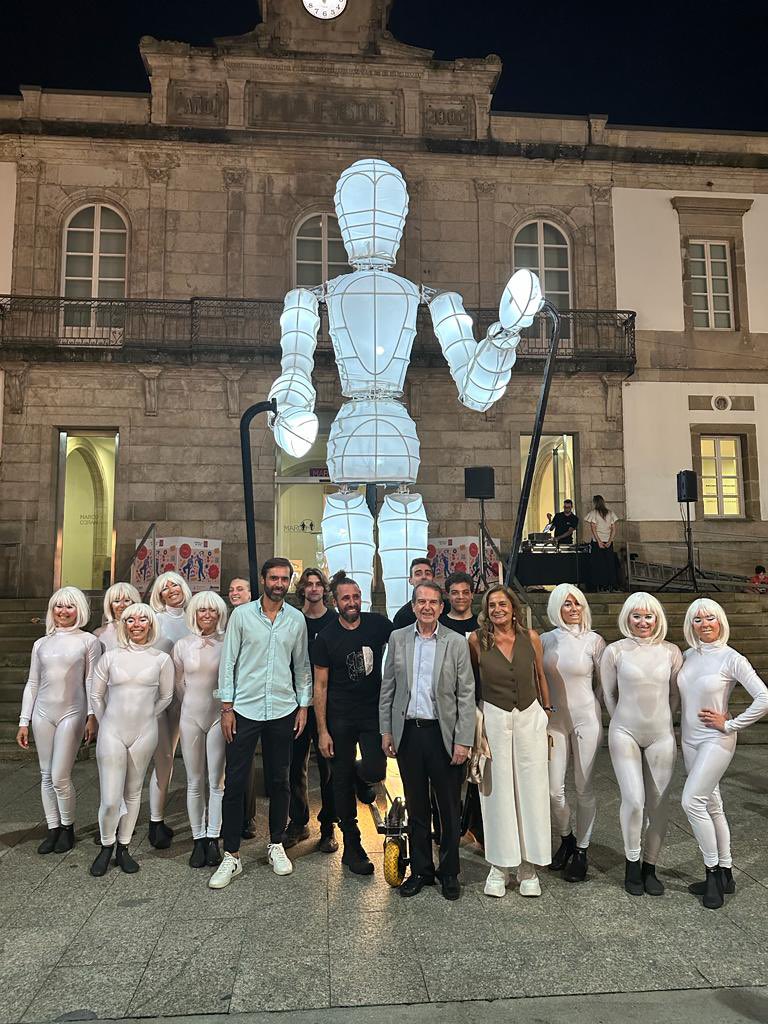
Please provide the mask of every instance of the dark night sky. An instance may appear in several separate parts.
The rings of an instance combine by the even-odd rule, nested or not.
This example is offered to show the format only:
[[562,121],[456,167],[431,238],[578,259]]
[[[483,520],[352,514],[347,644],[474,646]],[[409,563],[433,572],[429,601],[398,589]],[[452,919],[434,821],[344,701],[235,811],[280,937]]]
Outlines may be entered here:
[[[493,109],[548,113],[607,113],[612,123],[768,131],[768,2],[735,0],[720,4],[699,0],[674,0],[646,3],[540,0],[538,4],[513,0],[395,0],[389,26],[399,40],[435,50],[436,58],[481,57],[495,51],[505,62]],[[10,0],[4,13],[0,93],[15,94],[21,82],[56,88],[149,91],[137,48],[142,34],[206,45],[214,37],[248,32],[258,20],[255,2],[242,0],[118,0],[111,2]]]

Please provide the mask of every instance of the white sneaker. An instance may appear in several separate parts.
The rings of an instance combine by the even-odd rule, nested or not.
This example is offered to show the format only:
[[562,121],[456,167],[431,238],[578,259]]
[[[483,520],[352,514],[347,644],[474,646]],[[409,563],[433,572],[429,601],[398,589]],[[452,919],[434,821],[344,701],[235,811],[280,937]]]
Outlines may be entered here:
[[208,886],[213,889],[222,889],[228,885],[232,880],[243,872],[241,859],[225,851],[223,855],[222,861],[213,875],[209,880]]
[[269,844],[267,849],[268,855],[268,860],[275,874],[280,875],[290,875],[293,871],[293,865],[286,853],[282,844]]
[[508,879],[508,874],[507,870],[492,866],[487,877],[484,888],[484,893],[489,896],[500,898],[505,896]]
[[521,873],[518,868],[517,878],[519,885],[519,891],[521,896],[528,897],[537,897],[541,896],[541,888],[538,876],[534,873],[532,877],[520,878]]

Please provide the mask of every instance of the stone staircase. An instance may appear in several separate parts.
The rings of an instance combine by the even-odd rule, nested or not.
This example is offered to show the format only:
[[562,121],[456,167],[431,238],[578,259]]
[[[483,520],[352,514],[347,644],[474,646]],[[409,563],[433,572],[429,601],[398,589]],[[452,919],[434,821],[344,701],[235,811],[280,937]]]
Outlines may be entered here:
[[1,599],[0,604],[0,757],[14,756],[21,753],[16,746],[15,741],[23,689],[27,678],[32,647],[36,639],[44,634],[47,603],[46,599]]
[[[725,609],[730,625],[730,645],[747,657],[763,680],[768,684],[768,596],[738,592],[702,594],[687,592],[667,592],[656,595],[665,609],[669,625],[667,639],[680,647],[684,651],[687,647],[682,630],[685,612],[690,603],[698,596],[712,597]],[[592,614],[593,628],[610,643],[620,638],[616,619],[628,594],[618,593],[587,594]],[[551,628],[546,613],[548,592],[529,592],[524,597],[531,608],[533,628],[543,631]],[[739,742],[768,743],[768,717],[739,735]],[[736,687],[730,705],[731,714],[736,715],[751,702],[744,688]]]

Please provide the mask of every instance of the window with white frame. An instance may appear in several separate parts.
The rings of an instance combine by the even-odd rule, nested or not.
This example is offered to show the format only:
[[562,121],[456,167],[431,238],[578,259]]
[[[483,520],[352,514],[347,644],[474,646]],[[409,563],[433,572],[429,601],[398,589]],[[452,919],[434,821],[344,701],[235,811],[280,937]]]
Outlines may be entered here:
[[741,438],[737,436],[701,436],[700,441],[702,494],[704,517],[743,517],[744,511]]
[[689,271],[693,311],[693,324],[694,328],[734,330],[732,280],[728,242],[719,241],[693,240],[689,242]]
[[[531,270],[539,277],[544,295],[560,310],[570,309],[571,303],[570,254],[568,239],[559,228],[546,220],[537,220],[522,226],[515,234],[513,242],[513,263],[515,271],[522,268]],[[567,338],[569,325],[566,320],[561,325],[561,337]]]
[[[64,235],[63,287],[65,299],[125,299],[126,289],[127,226],[121,215],[108,205],[96,204],[78,210],[67,222]],[[64,327],[110,327],[116,325],[115,309],[91,304],[76,305],[67,303],[64,313]],[[118,317],[122,318],[122,312],[118,310]]]
[[297,286],[314,287],[340,275],[352,272],[344,246],[336,217],[330,214],[324,213],[311,216],[302,222],[297,231],[295,247],[295,277]]

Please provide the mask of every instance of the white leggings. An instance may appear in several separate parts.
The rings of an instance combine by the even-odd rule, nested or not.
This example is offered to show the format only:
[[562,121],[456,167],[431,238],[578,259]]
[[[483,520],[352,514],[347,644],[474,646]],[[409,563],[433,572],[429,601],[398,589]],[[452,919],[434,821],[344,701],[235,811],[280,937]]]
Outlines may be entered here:
[[552,823],[560,836],[567,836],[571,831],[571,812],[566,798],[565,783],[570,750],[573,755],[574,779],[576,794],[576,840],[578,847],[585,848],[589,846],[596,817],[596,799],[593,788],[592,779],[596,757],[602,738],[602,725],[595,714],[575,724],[569,732],[550,723],[548,731],[552,742],[549,765],[549,788]]
[[732,867],[729,826],[724,811],[719,786],[719,782],[732,760],[736,745],[736,733],[694,746],[683,741],[682,746],[685,765],[688,775],[683,791],[681,802],[700,848],[706,867]]
[[671,730],[652,738],[641,746],[637,739],[627,730],[612,721],[609,731],[609,751],[621,794],[620,819],[626,859],[630,861],[638,861],[641,855],[643,823],[647,820],[644,861],[656,864],[667,827],[669,793],[674,767],[676,751],[674,735]]
[[98,734],[97,751],[101,796],[99,811],[99,821],[102,846],[112,846],[116,841],[127,846],[133,834],[140,809],[142,787],[149,763],[157,744],[156,718],[152,719],[129,746],[103,720]]
[[164,817],[166,801],[172,777],[174,756],[179,742],[180,728],[179,722],[181,705],[175,698],[170,706],[157,717],[158,731],[157,746],[153,753],[154,767],[150,780],[149,791],[150,821],[162,821]]
[[75,819],[76,793],[72,779],[72,770],[84,733],[86,718],[83,713],[68,715],[55,724],[35,711],[32,716],[31,724],[41,772],[41,796],[48,829],[52,829],[64,825],[72,825]]
[[[180,724],[180,737],[182,753],[187,775],[187,806],[193,840],[205,837],[218,838],[221,832],[226,744],[218,718],[206,732],[194,719],[182,718]],[[207,831],[206,823],[205,778],[207,766],[209,793]]]

